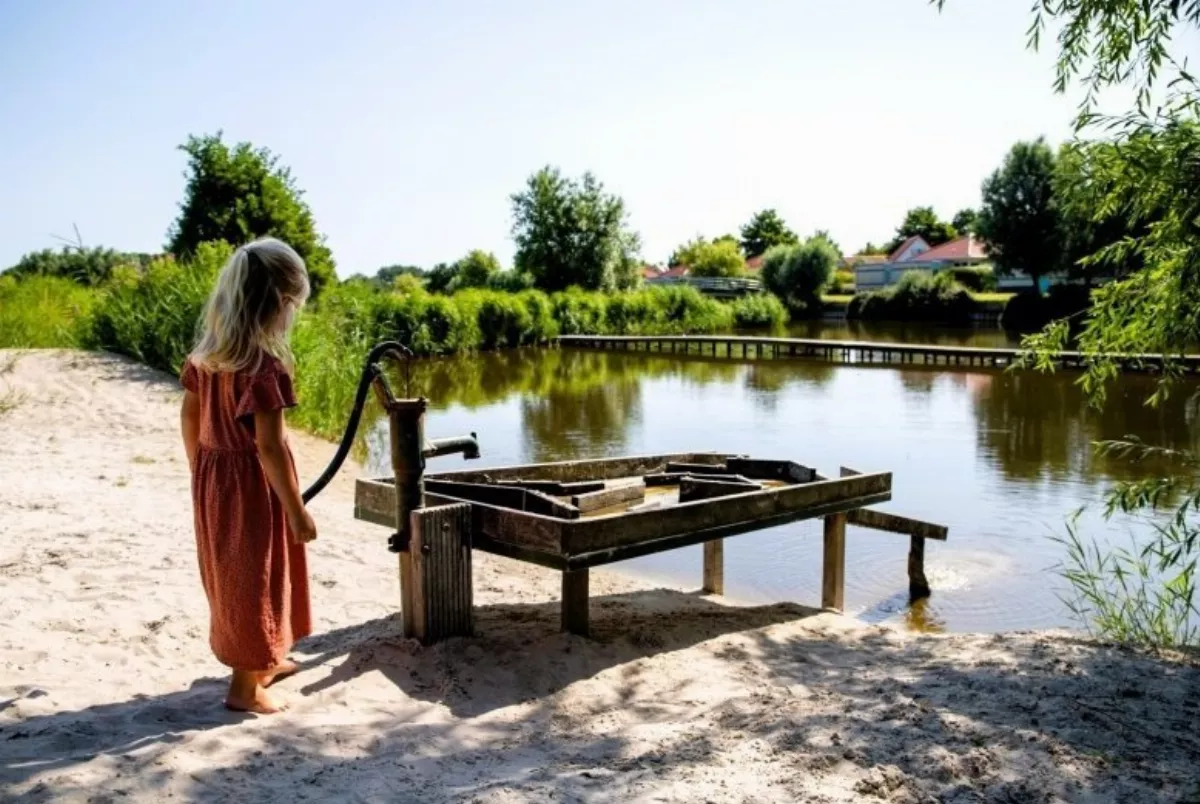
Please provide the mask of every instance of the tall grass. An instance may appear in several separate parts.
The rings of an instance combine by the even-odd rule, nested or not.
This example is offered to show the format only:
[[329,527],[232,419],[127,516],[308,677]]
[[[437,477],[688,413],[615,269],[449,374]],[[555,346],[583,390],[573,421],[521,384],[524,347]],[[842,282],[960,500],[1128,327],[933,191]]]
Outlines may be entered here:
[[13,277],[0,276],[0,348],[67,348],[80,346],[86,338],[96,297],[92,291],[70,280],[57,277],[30,277],[20,280]]
[[197,322],[218,271],[233,250],[226,243],[202,243],[192,261],[180,262],[168,257],[155,259],[142,271],[120,267],[115,271],[111,280],[102,288],[88,342],[91,347],[125,354],[155,368],[170,372],[179,371],[195,340]]
[[[362,282],[331,287],[300,317],[293,338],[299,393],[305,403],[293,416],[295,424],[320,435],[338,436],[352,404],[363,358],[373,343],[396,339],[420,355],[441,355],[544,344],[561,334],[648,334],[705,333],[776,326],[786,321],[786,311],[774,296],[754,296],[726,305],[687,287],[651,288],[612,294],[570,290],[549,295],[532,289],[514,293],[488,289],[469,289],[447,297],[418,290],[380,290]],[[0,279],[0,346],[83,346],[125,354],[158,369],[177,373],[194,343],[198,318],[220,268],[233,250],[225,243],[204,243],[190,261],[157,258],[144,267],[117,268],[110,279],[93,292],[62,278]]]
[[1170,476],[1117,484],[1106,496],[1105,519],[1119,513],[1141,517],[1149,525],[1150,537],[1128,549],[1103,547],[1093,541],[1087,542],[1077,533],[1075,518],[1068,522],[1066,535],[1057,539],[1066,549],[1066,557],[1059,571],[1072,588],[1064,603],[1092,633],[1121,644],[1153,648],[1173,648],[1200,643],[1200,611],[1195,600],[1197,568],[1200,558],[1200,457],[1192,452],[1153,447],[1135,440],[1098,443],[1097,451],[1100,456],[1138,460],[1167,460],[1175,470]]

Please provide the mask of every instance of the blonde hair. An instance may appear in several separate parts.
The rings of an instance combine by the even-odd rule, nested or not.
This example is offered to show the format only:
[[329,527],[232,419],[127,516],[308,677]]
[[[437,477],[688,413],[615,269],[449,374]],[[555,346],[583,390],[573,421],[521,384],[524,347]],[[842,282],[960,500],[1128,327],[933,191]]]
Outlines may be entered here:
[[304,262],[291,246],[273,238],[261,238],[238,248],[220,271],[215,287],[206,304],[201,320],[201,333],[189,359],[199,368],[214,372],[258,371],[265,354],[278,359],[291,374],[295,362],[287,339],[295,312],[309,297],[309,283]]

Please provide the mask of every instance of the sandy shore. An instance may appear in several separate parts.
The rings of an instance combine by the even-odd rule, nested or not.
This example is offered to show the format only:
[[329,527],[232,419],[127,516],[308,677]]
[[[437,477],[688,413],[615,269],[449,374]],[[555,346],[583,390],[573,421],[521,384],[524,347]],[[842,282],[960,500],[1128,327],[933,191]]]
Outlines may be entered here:
[[[0,353],[0,799],[28,801],[526,801],[1101,802],[1200,801],[1200,670],[1185,661],[1148,658],[1056,634],[913,636],[790,605],[739,609],[683,590],[648,589],[618,575],[599,573],[593,584],[593,641],[558,634],[556,574],[481,554],[476,563],[477,637],[422,650],[401,638],[394,556],[385,549],[386,530],[352,519],[352,467],[312,506],[322,532],[310,558],[318,634],[298,647],[304,671],[280,685],[292,708],[276,718],[237,717],[219,707],[226,673],[206,648],[207,612],[196,571],[185,463],[177,435],[178,390],[173,380],[119,358],[75,353]],[[313,477],[333,451],[327,443],[295,437],[302,476]]]

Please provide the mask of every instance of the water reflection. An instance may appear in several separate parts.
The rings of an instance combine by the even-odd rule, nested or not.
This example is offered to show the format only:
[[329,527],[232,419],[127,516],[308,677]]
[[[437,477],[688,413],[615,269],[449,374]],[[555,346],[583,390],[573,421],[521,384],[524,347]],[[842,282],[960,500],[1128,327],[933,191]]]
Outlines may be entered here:
[[843,377],[871,374],[893,378],[900,395],[880,396],[872,383],[872,397],[855,400],[860,417],[879,417],[879,406],[927,406],[945,393],[970,399],[973,431],[982,459],[1013,481],[1059,481],[1125,480],[1169,469],[1160,460],[1140,463],[1095,456],[1092,443],[1134,435],[1150,443],[1178,449],[1196,449],[1200,434],[1190,413],[1189,399],[1197,386],[1190,382],[1155,409],[1143,404],[1155,381],[1148,375],[1126,375],[1119,380],[1102,410],[1092,410],[1076,380],[1078,375],[857,367],[805,361],[748,361],[707,357],[548,349],[511,351],[422,361],[414,367],[412,380],[415,391],[429,397],[434,410],[458,406],[471,410],[519,398],[522,443],[531,460],[553,460],[630,450],[643,423],[643,407],[676,404],[657,390],[648,402],[643,389],[647,386],[742,389],[725,412],[734,419],[744,414],[736,399],[748,401],[760,414],[776,413],[783,401],[821,397],[826,387]]
[[1101,410],[1090,408],[1082,390],[1070,375],[1007,373],[976,375],[970,389],[979,426],[976,431],[980,448],[988,460],[996,463],[1008,479],[1033,480],[1089,480],[1098,478],[1128,480],[1169,471],[1171,467],[1161,460],[1139,462],[1097,456],[1091,446],[1096,442],[1135,436],[1151,444],[1178,449],[1194,449],[1197,445],[1197,432],[1187,414],[1189,388],[1168,398],[1161,406],[1152,409],[1144,401],[1153,390],[1153,378],[1142,375],[1128,375],[1121,378]]
[[962,327],[937,327],[916,323],[883,323],[839,320],[841,321],[807,321],[794,323],[788,327],[788,334],[793,337],[829,340],[843,340],[974,347],[981,348],[1015,348],[1020,346],[1020,336],[1003,330],[996,326]]

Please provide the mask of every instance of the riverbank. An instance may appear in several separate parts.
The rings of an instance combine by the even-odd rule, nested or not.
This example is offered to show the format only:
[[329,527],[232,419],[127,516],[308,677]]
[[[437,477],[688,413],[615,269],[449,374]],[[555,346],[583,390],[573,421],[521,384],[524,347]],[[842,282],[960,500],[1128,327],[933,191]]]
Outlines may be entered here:
[[[304,671],[280,685],[293,707],[274,719],[239,718],[218,708],[225,674],[206,648],[206,607],[195,574],[186,468],[177,437],[178,389],[174,379],[121,358],[78,352],[0,353],[0,393],[14,407],[0,416],[5,448],[0,454],[0,576],[0,796],[36,801],[207,799],[257,800],[573,801],[1179,801],[1195,794],[1200,744],[1192,735],[1200,673],[1193,664],[1108,649],[1061,634],[914,636],[791,605],[737,607],[675,589],[652,589],[616,573],[595,573],[592,641],[557,633],[558,575],[484,554],[475,557],[478,636],[422,650],[399,636],[395,566],[382,529],[352,519],[352,466],[312,506],[322,532],[310,559],[318,633],[296,651]],[[294,435],[301,477],[314,477],[333,450],[325,441]]]

